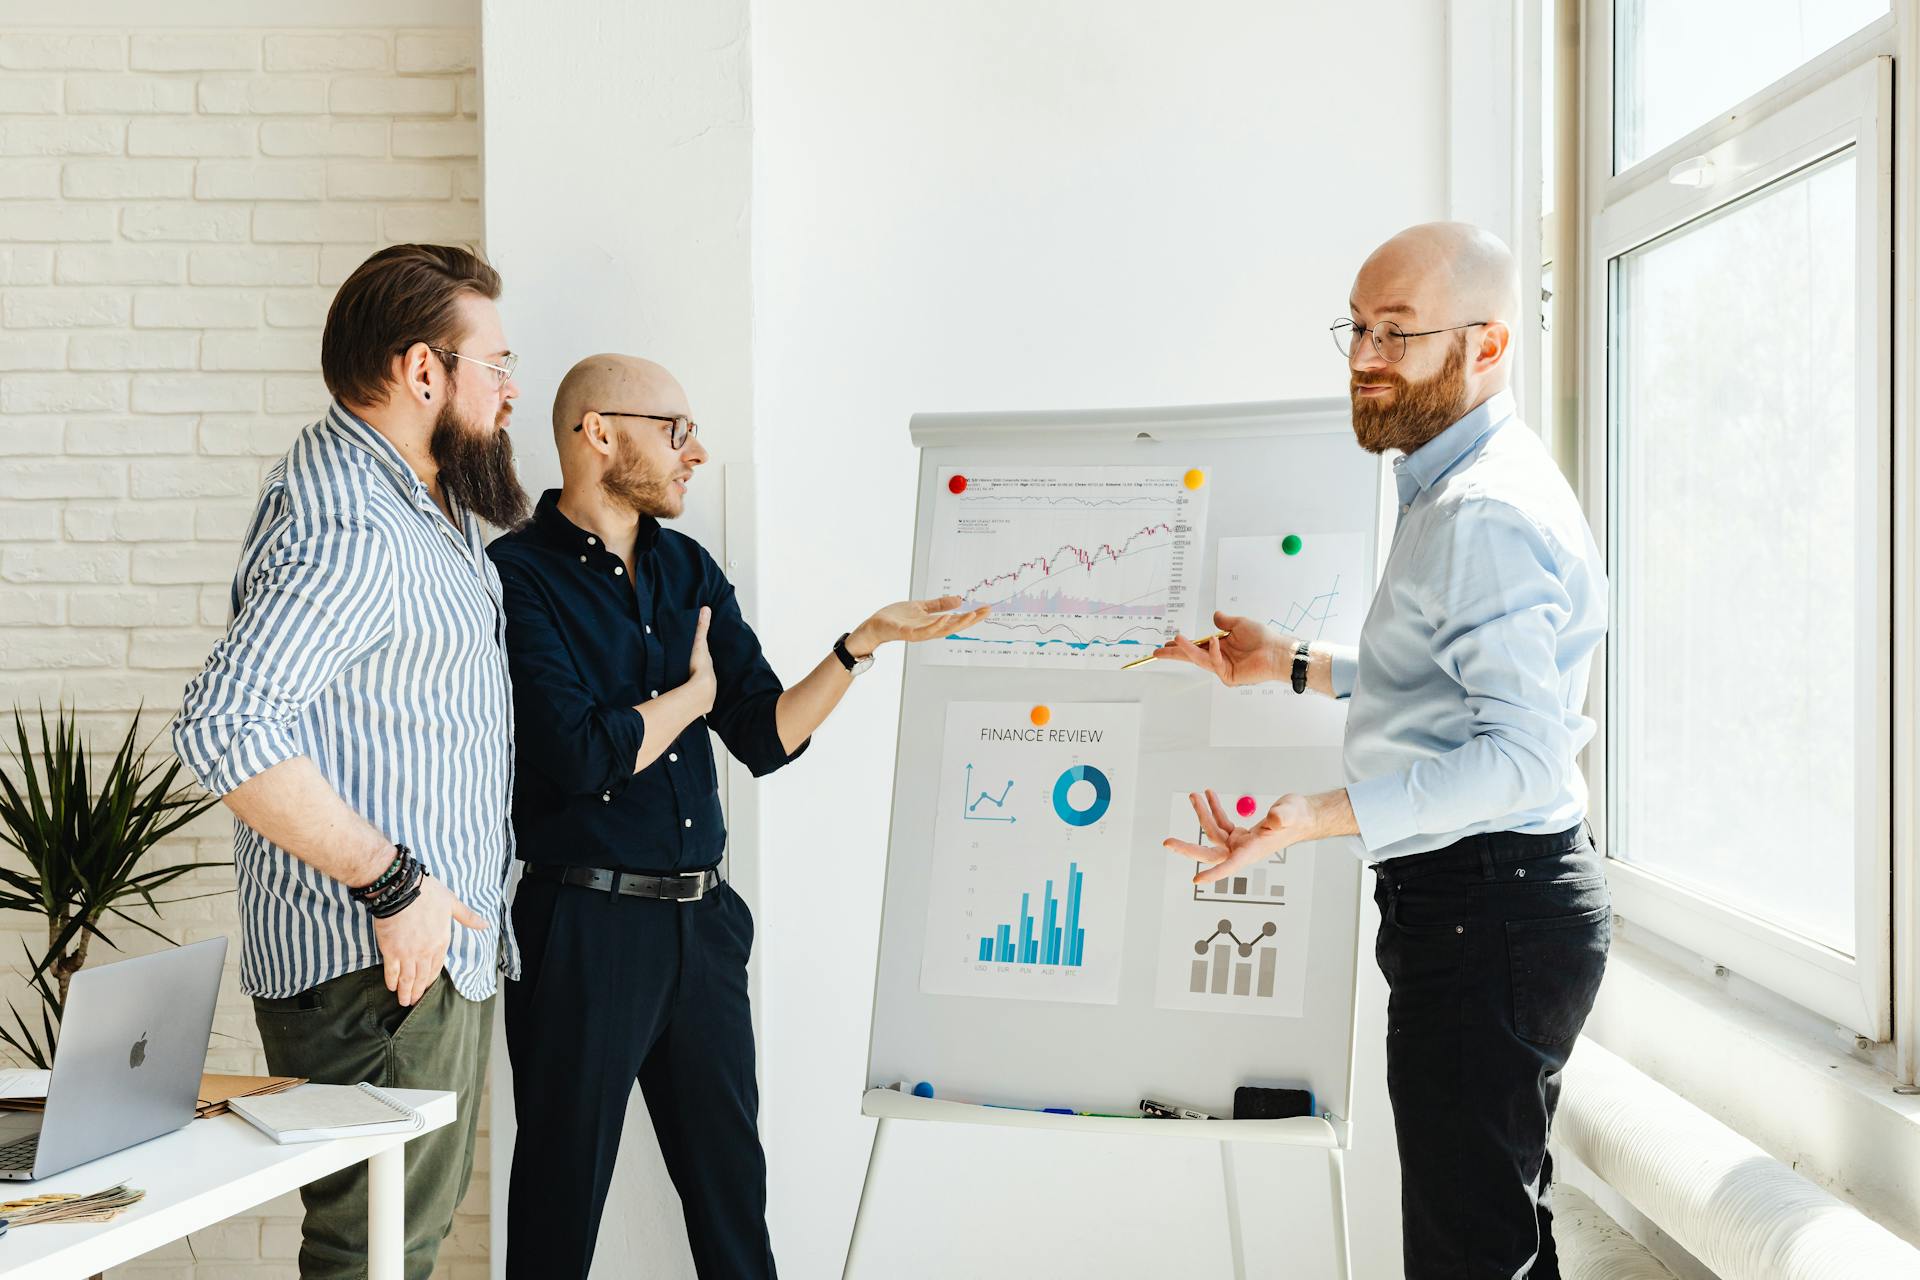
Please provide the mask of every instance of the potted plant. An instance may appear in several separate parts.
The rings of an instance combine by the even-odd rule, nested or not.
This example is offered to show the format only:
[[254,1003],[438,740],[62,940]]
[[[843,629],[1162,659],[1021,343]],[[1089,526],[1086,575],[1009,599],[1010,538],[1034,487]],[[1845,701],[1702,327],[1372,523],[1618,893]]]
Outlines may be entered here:
[[101,926],[111,917],[171,942],[150,923],[128,912],[139,903],[154,911],[181,898],[156,899],[154,892],[201,867],[231,865],[223,862],[187,862],[153,866],[148,856],[160,842],[218,803],[217,797],[176,785],[182,766],[170,756],[162,763],[148,763],[148,745],[136,748],[138,712],[104,774],[95,779],[75,715],[63,706],[50,726],[44,708],[39,711],[37,753],[21,710],[14,708],[17,779],[0,767],[0,841],[25,857],[26,869],[0,862],[0,908],[36,913],[47,920],[47,949],[38,958],[28,946],[29,979],[41,1002],[38,1032],[9,1000],[14,1027],[0,1026],[0,1041],[37,1068],[50,1068],[70,979],[86,963],[94,939],[119,949]]

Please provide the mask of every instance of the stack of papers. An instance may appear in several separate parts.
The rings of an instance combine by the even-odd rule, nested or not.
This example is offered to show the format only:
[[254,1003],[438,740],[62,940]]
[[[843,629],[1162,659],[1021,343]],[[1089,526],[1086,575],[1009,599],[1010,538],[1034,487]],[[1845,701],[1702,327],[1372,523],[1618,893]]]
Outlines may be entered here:
[[45,1195],[0,1203],[0,1220],[13,1227],[51,1223],[94,1223],[110,1221],[124,1209],[142,1200],[146,1192],[121,1185],[88,1195]]
[[234,1098],[256,1098],[282,1093],[306,1083],[305,1078],[292,1077],[202,1074],[195,1117],[200,1118],[224,1114],[230,1109],[229,1105]]
[[16,1103],[43,1103],[47,1093],[51,1072],[47,1070],[12,1068],[0,1068],[0,1108],[12,1110],[38,1110],[41,1106],[19,1107],[10,1105]]
[[[305,1083],[304,1078],[294,1077],[231,1075],[204,1073],[201,1078],[196,1109],[196,1119],[227,1113],[231,1100],[238,1097],[260,1097],[284,1092]],[[0,1111],[38,1112],[44,1110],[50,1075],[49,1071],[26,1069],[0,1069]]]

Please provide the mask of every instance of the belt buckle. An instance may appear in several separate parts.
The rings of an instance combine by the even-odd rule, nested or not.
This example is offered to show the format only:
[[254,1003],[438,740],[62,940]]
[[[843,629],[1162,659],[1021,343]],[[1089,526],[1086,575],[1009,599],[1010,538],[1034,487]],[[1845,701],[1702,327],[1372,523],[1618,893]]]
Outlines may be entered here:
[[680,897],[675,900],[683,902],[696,902],[703,899],[707,891],[706,877],[707,872],[703,870],[698,872],[686,872],[678,873],[678,879],[694,881],[694,892],[691,897]]

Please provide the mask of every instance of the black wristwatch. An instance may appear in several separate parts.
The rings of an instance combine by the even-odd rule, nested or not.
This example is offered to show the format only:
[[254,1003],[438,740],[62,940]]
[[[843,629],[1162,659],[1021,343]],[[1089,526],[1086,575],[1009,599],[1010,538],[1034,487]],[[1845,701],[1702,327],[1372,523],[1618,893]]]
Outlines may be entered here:
[[1308,672],[1310,653],[1310,643],[1303,641],[1298,644],[1294,657],[1291,672],[1291,683],[1295,694],[1304,694],[1308,687]]
[[850,636],[850,632],[844,634],[834,642],[833,654],[843,665],[850,675],[857,676],[864,673],[873,665],[874,659],[872,654],[856,658],[847,647],[846,643]]

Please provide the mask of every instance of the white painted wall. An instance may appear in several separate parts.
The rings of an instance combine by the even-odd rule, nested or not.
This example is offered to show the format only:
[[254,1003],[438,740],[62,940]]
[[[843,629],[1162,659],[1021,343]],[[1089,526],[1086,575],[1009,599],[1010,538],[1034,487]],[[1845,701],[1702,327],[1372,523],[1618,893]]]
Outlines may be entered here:
[[[777,668],[795,677],[866,610],[906,592],[914,492],[906,419],[917,410],[1171,403],[1339,394],[1345,374],[1327,336],[1362,256],[1396,228],[1446,213],[1444,7],[1411,0],[1356,6],[1002,0],[962,5],[876,0],[816,0],[754,7],[754,295],[763,626]],[[772,1164],[772,1227],[786,1276],[836,1276],[864,1170],[871,1125],[859,1118],[900,666],[895,653],[862,682],[804,762],[759,785],[762,801],[763,1128]],[[1203,1276],[1223,1273],[1217,1163],[1211,1149],[1179,1153],[928,1128],[897,1130],[880,1196],[882,1275],[975,1276],[1008,1262],[1073,1275]],[[1358,1145],[1349,1167],[1359,1276],[1399,1275],[1397,1189],[1381,1062],[1384,995],[1376,972],[1363,968]],[[1249,1225],[1288,1249],[1301,1275],[1323,1275],[1325,1181],[1313,1156],[1290,1152],[1266,1177]],[[1262,1176],[1243,1158],[1243,1183]]]
[[[553,478],[536,429],[558,376],[580,353],[611,348],[652,354],[680,373],[736,482],[729,522],[738,573],[761,585],[754,616],[780,671],[796,679],[865,611],[906,591],[913,497],[906,417],[920,409],[1146,404],[1336,394],[1345,376],[1325,332],[1365,251],[1403,224],[1443,213],[1446,199],[1442,10],[1411,0],[1354,10],[1226,2],[1195,13],[1143,2],[943,5],[846,0],[753,6],[750,72],[744,0],[707,5],[559,0],[537,8],[483,2],[486,247],[507,278],[506,317],[526,370],[520,447],[530,484]],[[869,1126],[858,1117],[897,701],[898,656],[889,654],[797,768],[734,794],[735,858],[759,878],[763,1126],[772,1165],[773,1229],[784,1275],[805,1279],[837,1275],[865,1165]],[[973,1133],[902,1131],[879,1207],[885,1274],[973,1275],[1013,1257],[1067,1274],[1207,1275],[1225,1266],[1214,1148],[1149,1150]],[[1350,1165],[1360,1275],[1398,1274],[1397,1202],[1379,1053],[1384,995],[1366,974],[1358,1149]],[[624,1151],[598,1273],[687,1274],[676,1207],[643,1125]],[[1255,1230],[1311,1270],[1327,1247],[1321,1165],[1310,1158],[1269,1168],[1241,1161]],[[718,536],[713,484],[696,496],[695,533]],[[751,457],[761,493],[744,511],[737,472]],[[506,1155],[511,1116],[496,1115],[498,1159]],[[995,1193],[975,1189],[1017,1163]],[[740,541],[757,520],[757,555]]]
[[[483,0],[481,11],[486,249],[505,281],[502,310],[510,341],[522,355],[516,447],[526,487],[534,491],[559,484],[548,415],[559,378],[580,357],[600,351],[625,351],[661,361],[684,382],[714,461],[696,478],[685,528],[721,557],[734,541],[751,542],[751,488],[744,484],[753,426],[748,224],[749,148],[746,0],[621,4],[598,0],[554,0],[535,6],[508,0]],[[692,1277],[678,1205],[636,1090],[593,1272],[595,1276]],[[510,1074],[503,1034],[496,1038],[494,1089],[494,1262],[504,1261],[508,1171],[513,1133]],[[753,901],[751,793],[731,804],[730,822],[740,841],[732,869],[736,885]],[[743,556],[732,572],[750,605],[755,567]]]

